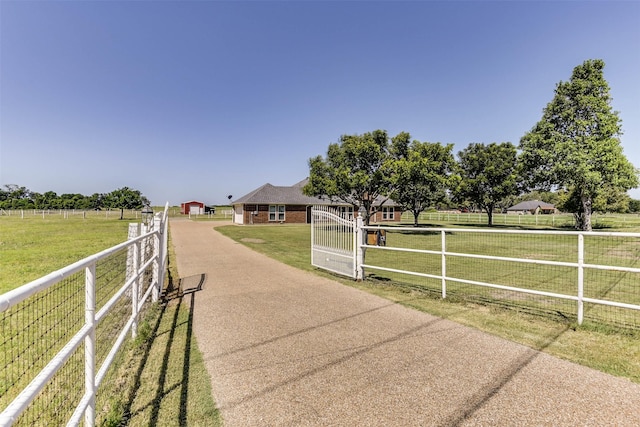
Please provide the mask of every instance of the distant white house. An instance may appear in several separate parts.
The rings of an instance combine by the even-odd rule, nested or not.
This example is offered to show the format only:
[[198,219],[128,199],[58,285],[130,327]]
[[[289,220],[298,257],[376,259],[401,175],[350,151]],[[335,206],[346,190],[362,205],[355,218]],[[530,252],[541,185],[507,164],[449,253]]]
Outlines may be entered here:
[[536,200],[530,201],[524,201],[517,204],[507,209],[507,214],[517,214],[521,215],[526,214],[552,214],[556,213],[556,207],[552,204]]

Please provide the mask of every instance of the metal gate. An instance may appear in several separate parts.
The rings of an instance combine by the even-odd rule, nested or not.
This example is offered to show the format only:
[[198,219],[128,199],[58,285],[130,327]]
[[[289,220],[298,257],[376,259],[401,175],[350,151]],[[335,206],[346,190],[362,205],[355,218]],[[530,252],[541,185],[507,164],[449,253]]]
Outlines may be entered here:
[[356,279],[356,248],[357,234],[356,219],[345,218],[337,209],[325,206],[313,206],[311,210],[311,262],[313,266],[324,269]]

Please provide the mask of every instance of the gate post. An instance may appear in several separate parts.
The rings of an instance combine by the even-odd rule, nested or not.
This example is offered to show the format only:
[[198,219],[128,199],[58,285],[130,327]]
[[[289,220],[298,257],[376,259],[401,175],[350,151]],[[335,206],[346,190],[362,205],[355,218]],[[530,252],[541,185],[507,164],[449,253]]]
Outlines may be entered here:
[[85,268],[85,324],[90,326],[90,330],[84,340],[85,350],[85,392],[91,396],[84,415],[85,425],[91,427],[95,426],[95,409],[96,391],[95,378],[96,356],[96,321],[95,317],[96,301],[96,264],[94,261],[91,265]]
[[577,321],[580,326],[583,322],[584,310],[584,304],[583,300],[584,296],[584,234],[580,233],[578,236],[578,280],[577,299]]
[[[127,250],[127,255],[126,280],[128,281],[131,277],[137,273],[133,267],[134,261],[134,251],[133,246],[129,246]],[[140,223],[129,223],[128,234],[128,240],[132,240],[140,235]]]
[[441,271],[442,299],[446,298],[446,259],[446,234],[443,229],[441,232]]
[[153,229],[156,233],[153,238],[153,254],[154,260],[152,270],[152,283],[154,287],[152,291],[152,302],[157,302],[162,290],[160,286],[160,277],[162,273],[160,270],[160,266],[161,264],[160,259],[161,253],[160,249],[161,229],[162,225],[160,215],[155,215],[153,222]]
[[364,263],[364,252],[362,246],[364,241],[363,222],[362,214],[359,212],[354,225],[355,237],[354,252],[355,258],[354,262],[355,274],[356,281],[360,281],[364,280],[364,269],[362,266]]

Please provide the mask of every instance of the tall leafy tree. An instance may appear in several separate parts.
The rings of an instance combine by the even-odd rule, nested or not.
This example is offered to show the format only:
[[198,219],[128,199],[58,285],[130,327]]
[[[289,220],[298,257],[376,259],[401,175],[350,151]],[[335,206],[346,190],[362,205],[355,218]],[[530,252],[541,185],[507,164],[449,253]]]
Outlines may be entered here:
[[103,204],[103,200],[106,198],[105,194],[99,193],[95,193],[86,199],[88,199],[88,207],[92,209],[98,209],[102,208]]
[[15,184],[8,184],[4,186],[6,191],[3,191],[2,196],[4,199],[3,208],[14,209],[28,209],[33,207],[33,202],[31,198],[32,192],[27,188],[23,186],[19,186]]
[[108,207],[120,209],[121,213],[120,219],[124,219],[124,209],[140,209],[145,205],[149,204],[149,200],[141,194],[140,190],[134,190],[127,187],[123,187],[113,191],[105,197],[105,201]]
[[601,59],[587,61],[574,68],[570,81],[557,83],[554,99],[545,107],[541,120],[521,138],[520,145],[522,167],[527,185],[531,188],[565,190],[568,194],[566,206],[573,211],[577,229],[588,231],[592,229],[591,218],[595,200],[606,192],[615,191],[625,191],[638,185],[637,171],[624,155],[619,138],[622,133],[621,122],[617,112],[612,110],[608,84],[604,77],[603,71],[605,64]]
[[342,135],[339,142],[330,144],[325,158],[319,156],[309,159],[310,172],[309,181],[303,189],[304,194],[311,196],[326,196],[335,201],[347,203],[353,206],[355,211],[362,208],[365,224],[369,224],[370,216],[373,212],[374,203],[378,197],[386,198],[391,191],[391,184],[392,160],[390,152],[390,142],[387,132],[382,129],[360,135]]
[[51,191],[46,191],[42,196],[42,204],[41,209],[54,209],[58,208],[59,204],[58,200],[60,200],[58,196],[55,192]]
[[3,207],[6,200],[8,200],[10,193],[9,191],[2,188],[0,188],[0,207]]
[[517,160],[517,151],[515,146],[508,142],[503,143],[492,143],[488,145],[477,143],[473,143],[459,153],[459,165],[460,181],[455,191],[458,198],[462,200],[468,200],[485,210],[488,215],[488,225],[493,226],[493,211],[500,201],[505,198],[519,193],[519,180]]
[[451,174],[455,167],[455,161],[452,154],[453,144],[444,145],[437,143],[422,142],[415,140],[409,144],[409,135],[404,133],[392,139],[393,152],[396,157],[393,177],[394,191],[392,195],[394,201],[400,204],[403,210],[410,211],[414,217],[414,225],[417,226],[419,214],[429,207],[434,205],[446,199],[446,194],[450,181]]
[[630,199],[629,202],[629,212],[634,213],[640,213],[640,200],[636,199]]

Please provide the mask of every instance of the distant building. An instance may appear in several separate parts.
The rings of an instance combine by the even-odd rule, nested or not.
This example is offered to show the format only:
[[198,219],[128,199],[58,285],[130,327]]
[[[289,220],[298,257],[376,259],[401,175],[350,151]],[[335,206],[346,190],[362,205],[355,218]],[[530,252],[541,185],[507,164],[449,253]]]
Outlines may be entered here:
[[536,200],[530,201],[524,201],[517,204],[507,209],[507,214],[517,214],[521,215],[526,214],[552,214],[556,213],[556,207],[552,204]]
[[[333,202],[325,198],[311,197],[303,194],[302,189],[309,181],[306,179],[292,186],[275,186],[267,183],[232,202],[233,210],[233,222],[237,224],[248,224],[311,223],[311,206],[316,205],[334,206],[345,215],[354,215],[353,206],[346,203]],[[377,212],[371,216],[371,222],[394,221],[400,221],[402,212],[394,201],[386,200],[383,204],[373,202],[377,208]]]
[[181,214],[187,215],[190,214],[199,215],[205,213],[205,205],[203,202],[195,201],[191,201],[187,202],[181,203]]

